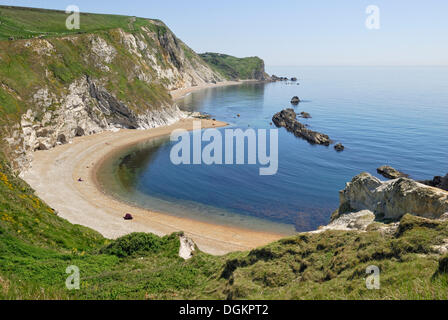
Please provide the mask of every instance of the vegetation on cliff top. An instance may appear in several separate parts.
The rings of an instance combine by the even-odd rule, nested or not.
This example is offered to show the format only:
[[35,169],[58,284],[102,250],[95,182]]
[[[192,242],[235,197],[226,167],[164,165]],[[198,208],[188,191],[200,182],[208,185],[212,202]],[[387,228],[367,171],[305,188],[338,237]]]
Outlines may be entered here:
[[249,79],[266,80],[268,77],[264,70],[264,61],[258,57],[239,58],[228,55],[217,53],[204,53],[200,55],[205,62],[213,69],[229,79],[234,80],[243,79],[241,80]]
[[151,20],[142,18],[133,17],[118,15],[102,14],[80,13],[81,22],[79,30],[68,30],[65,24],[66,20],[69,15],[63,11],[21,7],[7,6],[0,6],[0,40],[6,40],[12,37],[15,39],[24,39],[36,37],[49,37],[80,33],[89,33],[104,30],[119,28],[129,32],[136,30],[139,27],[152,24]]
[[[319,234],[300,234],[248,252],[237,252],[221,256],[212,256],[196,250],[192,259],[186,261],[178,256],[179,244],[179,233],[160,238],[152,234],[136,233],[114,240],[106,239],[96,232],[82,226],[70,224],[35,196],[29,186],[14,175],[5,161],[0,160],[0,299],[196,299],[200,298],[233,299],[373,299],[446,299],[448,290],[447,259],[434,251],[434,245],[441,245],[448,237],[448,221],[433,221],[408,215],[403,217],[397,231],[391,234],[381,234],[374,225],[365,233],[339,231],[330,231]],[[381,271],[381,290],[368,290],[365,285],[366,269],[370,265],[377,265]],[[67,290],[65,286],[66,268],[72,265],[79,266],[81,278],[79,290]]]

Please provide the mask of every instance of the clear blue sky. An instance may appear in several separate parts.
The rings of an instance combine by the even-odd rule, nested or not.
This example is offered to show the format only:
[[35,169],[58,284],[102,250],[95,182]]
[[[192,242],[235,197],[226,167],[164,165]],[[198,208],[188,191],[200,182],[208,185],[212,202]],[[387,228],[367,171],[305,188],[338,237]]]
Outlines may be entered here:
[[[72,0],[68,2],[59,0],[37,1],[0,1],[0,4],[58,9],[65,9],[66,5],[75,4],[84,12],[107,13],[122,14],[161,19],[185,42],[197,52],[220,52],[238,56],[260,56],[270,66],[319,65],[448,65],[448,0],[442,0],[313,0],[257,0],[189,0],[128,0],[124,1],[88,0]],[[367,5],[377,5],[380,10],[381,26],[380,30],[369,30],[364,26],[367,16],[365,12]]]

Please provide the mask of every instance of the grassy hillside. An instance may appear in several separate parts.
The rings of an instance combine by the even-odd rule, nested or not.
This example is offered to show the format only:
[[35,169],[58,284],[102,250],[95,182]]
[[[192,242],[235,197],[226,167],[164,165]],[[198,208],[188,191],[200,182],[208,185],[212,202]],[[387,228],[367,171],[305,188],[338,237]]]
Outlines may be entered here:
[[35,9],[6,6],[0,6],[0,40],[6,40],[10,37],[17,39],[24,39],[41,36],[48,37],[79,33],[85,33],[116,28],[120,28],[126,31],[132,31],[141,26],[148,25],[149,23],[148,19],[138,18],[126,16],[116,15],[81,13],[80,20],[81,22],[79,30],[68,30],[66,27],[66,20],[69,15],[63,11],[40,9]]
[[264,64],[263,60],[257,57],[238,58],[228,55],[217,53],[204,53],[199,55],[207,62],[210,67],[225,76],[226,78],[234,80],[241,79],[253,79],[264,80],[268,77],[264,70]]
[[[403,217],[397,231],[385,233],[379,224],[372,225],[367,233],[331,231],[320,234],[303,234],[288,238],[248,252],[238,252],[219,257],[209,255],[197,250],[192,259],[185,261],[178,257],[179,235],[173,234],[162,238],[151,234],[135,233],[116,240],[106,239],[93,230],[69,223],[39,199],[28,185],[16,176],[5,157],[6,149],[3,145],[0,157],[0,299],[159,299],[202,298],[325,299],[346,298],[353,299],[434,298],[447,299],[448,285],[448,256],[441,257],[436,246],[444,246],[448,238],[448,222],[428,220],[407,215]],[[160,70],[183,63],[192,70],[203,69],[202,60],[189,48],[171,35],[167,27],[157,21],[120,16],[83,14],[81,18],[81,34],[59,37],[73,32],[65,29],[65,13],[45,10],[0,7],[0,38],[27,38],[44,34],[47,40],[0,41],[0,116],[1,136],[20,120],[21,115],[30,108],[37,113],[32,126],[43,125],[43,113],[55,115],[67,94],[69,85],[82,78],[93,77],[112,94],[136,112],[155,109],[162,104],[169,104],[171,100],[165,85],[182,81],[182,75],[176,78],[159,75]],[[231,56],[209,53],[202,56],[212,68],[230,79],[265,78],[263,62],[258,58],[239,59]],[[381,290],[367,290],[365,284],[365,268],[376,264],[381,270]],[[70,291],[65,288],[66,268],[71,265],[79,266],[81,274],[81,290]],[[40,88],[46,88],[52,96],[40,108],[32,98]],[[133,37],[141,45],[127,48],[123,43]],[[117,51],[110,55],[110,46]],[[121,29],[130,32],[123,36]],[[87,93],[80,98],[90,99]],[[146,31],[138,30],[144,24]]]
[[[179,242],[178,233],[161,238],[151,234],[135,233],[113,241],[104,238],[96,232],[84,227],[70,224],[35,196],[32,190],[22,181],[12,174],[6,163],[2,159],[0,170],[0,299],[194,299],[198,298],[237,299],[251,298],[258,299],[372,299],[448,299],[447,258],[443,259],[434,252],[433,245],[443,243],[448,237],[448,222],[431,221],[407,215],[403,218],[397,231],[389,236],[374,230],[380,225],[372,226],[370,231],[365,233],[334,231],[321,234],[303,234],[291,237],[251,251],[234,253],[219,257],[213,256],[197,251],[191,259],[186,261],[178,257]],[[381,271],[381,290],[367,290],[365,284],[365,268],[370,265],[377,265]],[[81,278],[80,289],[70,291],[65,288],[66,268],[71,265],[79,266]]]

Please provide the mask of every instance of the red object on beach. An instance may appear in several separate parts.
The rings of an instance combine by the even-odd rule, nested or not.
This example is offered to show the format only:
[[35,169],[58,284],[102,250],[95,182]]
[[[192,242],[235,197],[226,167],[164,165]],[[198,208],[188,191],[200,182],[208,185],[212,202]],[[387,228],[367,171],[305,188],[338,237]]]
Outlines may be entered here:
[[133,216],[131,214],[127,213],[123,218],[126,220],[132,220],[133,218]]

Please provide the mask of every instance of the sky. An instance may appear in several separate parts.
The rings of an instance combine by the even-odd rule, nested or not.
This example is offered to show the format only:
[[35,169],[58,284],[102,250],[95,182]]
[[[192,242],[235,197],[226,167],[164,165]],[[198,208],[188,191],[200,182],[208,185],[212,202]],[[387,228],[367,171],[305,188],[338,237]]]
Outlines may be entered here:
[[[100,0],[72,0],[24,1],[18,0],[6,1],[0,0],[0,4],[65,10],[68,5],[77,5],[84,12],[120,14],[159,19],[165,22],[172,31],[196,52],[220,52],[240,57],[258,56],[265,60],[266,66],[381,66],[448,65],[448,0],[313,0],[224,0],[128,0],[124,1]],[[370,15],[365,10],[370,5],[375,5],[379,10],[379,29],[367,29],[366,21]]]

